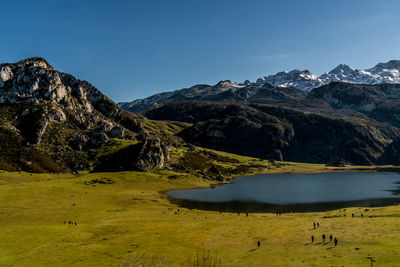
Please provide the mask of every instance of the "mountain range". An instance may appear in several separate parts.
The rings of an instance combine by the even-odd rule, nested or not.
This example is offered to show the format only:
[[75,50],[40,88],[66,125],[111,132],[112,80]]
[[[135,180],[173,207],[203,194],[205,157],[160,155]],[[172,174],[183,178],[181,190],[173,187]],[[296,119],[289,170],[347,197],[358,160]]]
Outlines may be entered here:
[[333,82],[341,82],[361,84],[371,84],[394,83],[400,83],[400,60],[392,60],[386,63],[380,63],[373,67],[373,68],[362,70],[355,69],[342,63],[332,70],[319,76],[314,75],[307,70],[293,70],[289,72],[280,72],[276,74],[257,79],[256,83],[267,83],[281,87],[293,87],[305,90],[309,90]]
[[392,60],[386,63],[380,63],[372,68],[364,70],[358,70],[344,64],[339,65],[331,71],[318,76],[307,70],[300,70],[296,69],[289,72],[284,71],[257,79],[256,83],[252,83],[248,80],[243,83],[233,83],[229,81],[221,82],[214,86],[202,85],[198,85],[188,88],[154,95],[144,99],[141,99],[130,102],[124,102],[118,103],[122,108],[133,111],[138,112],[145,110],[152,106],[156,106],[160,103],[169,99],[177,100],[180,98],[194,98],[204,96],[207,98],[216,93],[229,90],[235,92],[243,88],[252,88],[256,90],[261,87],[267,84],[284,88],[296,88],[306,91],[334,82],[339,82],[359,84],[368,84],[372,85],[389,83],[394,84],[400,83],[400,60]]
[[[202,84],[172,92],[161,93],[144,99],[117,104],[88,82],[56,70],[44,58],[30,58],[14,63],[0,64],[0,169],[14,171],[46,172],[77,171],[84,170],[99,171],[148,170],[156,168],[166,168],[178,171],[200,171],[191,165],[195,159],[200,163],[207,157],[216,157],[208,152],[201,151],[198,147],[206,148],[270,160],[318,163],[340,166],[350,164],[355,165],[400,164],[400,84],[387,81],[383,72],[391,73],[394,78],[398,67],[397,61],[380,64],[369,70],[357,71],[342,65],[329,73],[331,81],[311,89],[264,82],[246,82],[238,84],[227,80],[213,86]],[[350,77],[366,72],[372,75],[381,75],[382,79],[349,82]],[[221,166],[209,165],[205,173],[219,174]],[[179,158],[183,151],[190,152],[187,157]],[[334,81],[332,76],[342,80]],[[300,77],[295,73],[292,78]]]
[[345,65],[340,65],[333,70],[318,77],[307,71],[296,70],[289,72],[283,72],[259,79],[255,82],[234,83],[228,80],[222,81],[213,86],[202,84],[179,90],[157,94],[147,98],[118,104],[122,109],[142,114],[149,119],[180,121],[193,124],[178,134],[186,141],[196,145],[243,155],[280,160],[334,164],[356,164],[360,165],[383,164],[400,164],[400,158],[400,115],[400,88],[399,79],[400,61],[393,60],[386,63],[381,63],[370,69],[364,70],[357,70]]

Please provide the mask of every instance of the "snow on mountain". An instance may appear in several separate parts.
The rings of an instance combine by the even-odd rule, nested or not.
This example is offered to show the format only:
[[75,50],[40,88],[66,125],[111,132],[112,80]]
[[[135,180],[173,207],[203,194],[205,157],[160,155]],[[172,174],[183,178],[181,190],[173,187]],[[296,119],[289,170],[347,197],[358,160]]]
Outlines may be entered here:
[[132,111],[133,110],[139,112],[162,105],[163,101],[170,99],[177,101],[181,101],[189,99],[200,98],[205,98],[224,92],[231,90],[235,91],[250,85],[234,83],[228,80],[224,80],[219,82],[213,86],[202,84],[196,85],[189,88],[186,88],[169,92],[159,93],[144,99],[138,99],[131,102],[122,102],[117,104],[121,107],[126,110]]
[[341,82],[363,84],[400,83],[400,60],[392,60],[386,63],[380,63],[372,68],[363,70],[355,69],[345,64],[341,64],[329,72],[318,76],[307,70],[302,70],[296,69],[289,72],[285,71],[257,79],[256,83],[252,83],[247,80],[243,83],[235,83],[228,80],[222,81],[213,86],[202,84],[170,92],[159,93],[144,99],[140,99],[130,102],[124,102],[118,104],[121,108],[132,111],[139,112],[163,105],[164,102],[169,100],[174,101],[182,101],[190,99],[207,99],[218,94],[225,92],[229,94],[230,92],[243,91],[249,92],[258,90],[266,85],[284,88],[295,88],[307,91],[332,82]]
[[307,90],[310,88],[314,88],[320,86],[324,84],[317,78],[319,77],[306,70],[300,70],[296,69],[289,72],[285,71],[272,75],[261,78],[256,81],[257,84],[267,83],[281,87],[293,87],[305,90]]
[[260,84],[267,83],[281,87],[295,87],[304,90],[308,90],[333,82],[342,82],[362,84],[398,83],[400,83],[400,60],[392,60],[386,63],[379,63],[374,67],[369,69],[363,70],[354,69],[347,65],[341,64],[329,72],[325,73],[320,76],[316,76],[307,70],[297,70],[281,72],[261,78],[257,79],[256,83]]

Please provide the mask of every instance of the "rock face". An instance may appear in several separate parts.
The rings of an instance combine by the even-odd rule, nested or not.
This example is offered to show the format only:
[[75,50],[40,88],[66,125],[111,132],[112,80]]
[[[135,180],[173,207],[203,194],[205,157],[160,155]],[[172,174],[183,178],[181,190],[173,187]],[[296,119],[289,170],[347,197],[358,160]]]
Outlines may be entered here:
[[79,112],[75,116],[78,121],[85,123],[90,122],[91,118],[82,118],[86,115],[96,110],[109,117],[113,117],[120,112],[117,106],[97,89],[87,82],[79,80],[68,74],[62,73],[53,69],[46,60],[39,58],[29,58],[13,64],[0,64],[0,103],[9,104],[14,104],[20,101],[35,103],[43,101],[48,101],[59,104],[65,107]]
[[152,137],[146,137],[143,141],[137,144],[129,146],[125,148],[110,156],[106,156],[101,158],[94,171],[121,171],[125,170],[140,171],[146,171],[157,168],[162,168],[165,166],[168,156],[169,147],[161,142],[160,139]]
[[[44,58],[29,58],[16,63],[6,63],[0,65],[0,127],[6,131],[0,138],[6,142],[0,143],[0,169],[39,171],[76,171],[89,168],[90,162],[96,158],[96,153],[101,150],[102,146],[111,143],[113,139],[133,140],[137,134],[144,134],[140,121],[137,117],[121,109],[114,103],[88,82],[79,80],[68,74],[57,71]],[[155,162],[155,158],[143,153],[143,158],[138,157],[130,159],[131,163],[135,163],[143,169],[163,165],[165,160],[163,154],[159,162]],[[6,143],[16,144],[11,149]],[[21,160],[21,154],[26,154],[26,159]],[[40,159],[34,157],[40,154]]]

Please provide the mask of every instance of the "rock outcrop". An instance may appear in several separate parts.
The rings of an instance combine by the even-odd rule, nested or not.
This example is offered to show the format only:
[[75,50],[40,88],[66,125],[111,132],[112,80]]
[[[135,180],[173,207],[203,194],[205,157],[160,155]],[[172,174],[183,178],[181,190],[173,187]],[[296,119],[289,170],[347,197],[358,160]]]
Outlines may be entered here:
[[[96,159],[96,151],[100,151],[102,146],[112,143],[112,139],[134,140],[136,135],[143,135],[144,132],[139,118],[121,109],[90,83],[77,79],[71,75],[57,71],[44,58],[29,58],[16,63],[6,63],[0,65],[0,124],[4,130],[13,133],[0,139],[17,144],[3,161],[0,154],[0,169],[16,170],[25,169],[32,171],[77,171],[90,168],[90,162]],[[148,169],[163,165],[165,160],[164,153],[159,161],[143,152],[143,157],[127,158],[133,163],[137,164],[139,169]],[[19,155],[26,151],[36,154],[40,154],[40,162],[28,153],[25,160],[21,160]],[[0,152],[11,149],[0,143]],[[11,165],[7,163],[13,161]]]
[[126,170],[139,171],[146,171],[157,168],[162,168],[164,167],[169,156],[169,147],[161,142],[159,138],[149,137],[145,137],[144,140],[137,144],[126,147],[111,155],[105,156],[99,159],[97,166],[95,167],[95,171],[122,171]]

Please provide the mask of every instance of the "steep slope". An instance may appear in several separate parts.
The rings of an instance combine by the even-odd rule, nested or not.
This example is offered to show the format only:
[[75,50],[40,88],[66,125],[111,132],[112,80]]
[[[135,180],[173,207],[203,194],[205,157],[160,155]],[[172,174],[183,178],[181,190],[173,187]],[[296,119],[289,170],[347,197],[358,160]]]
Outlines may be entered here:
[[[41,58],[29,58],[13,64],[0,64],[0,126],[2,142],[0,144],[1,160],[2,164],[0,169],[39,171],[75,171],[89,168],[91,163],[102,146],[110,142],[115,138],[127,143],[135,143],[151,138],[146,135],[142,128],[139,118],[122,110],[114,103],[88,82],[79,80],[70,75],[57,71],[45,60]],[[144,145],[149,142],[139,142]]]
[[153,119],[163,119],[184,121],[194,123],[192,127],[183,130],[180,134],[186,141],[201,146],[243,155],[252,156],[269,159],[284,160],[302,162],[325,163],[344,161],[352,164],[369,165],[378,163],[385,150],[394,140],[400,136],[400,131],[396,127],[368,119],[364,114],[331,109],[323,111],[305,112],[298,108],[285,106],[280,103],[266,104],[247,103],[237,104],[203,102],[186,102],[168,103],[162,107],[148,111],[145,115]]
[[378,121],[389,123],[400,128],[400,118],[399,114],[400,110],[400,84],[390,84],[368,85],[341,83],[332,83],[313,90],[308,94],[309,101],[313,102],[316,100],[326,101],[332,108],[339,109],[354,110],[365,114],[369,117]]

